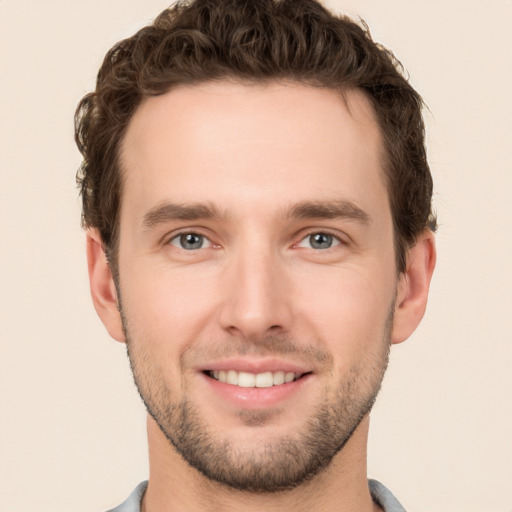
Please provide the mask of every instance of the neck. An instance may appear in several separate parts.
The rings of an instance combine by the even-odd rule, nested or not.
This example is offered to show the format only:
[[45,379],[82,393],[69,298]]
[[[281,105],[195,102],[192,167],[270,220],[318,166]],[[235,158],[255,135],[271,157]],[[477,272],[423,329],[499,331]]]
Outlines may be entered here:
[[148,417],[148,432],[150,473],[149,484],[144,497],[143,512],[170,512],[180,510],[191,510],[202,512],[221,510],[228,512],[243,510],[249,512],[265,510],[270,512],[274,511],[291,510],[302,512],[328,511],[347,512],[356,510],[360,512],[375,512],[380,510],[372,501],[367,484],[366,461],[366,448],[368,435],[369,417],[365,417],[345,446],[334,458],[326,469],[307,482],[293,489],[272,493],[258,493],[239,491],[209,480],[185,461],[175,450],[152,419]]

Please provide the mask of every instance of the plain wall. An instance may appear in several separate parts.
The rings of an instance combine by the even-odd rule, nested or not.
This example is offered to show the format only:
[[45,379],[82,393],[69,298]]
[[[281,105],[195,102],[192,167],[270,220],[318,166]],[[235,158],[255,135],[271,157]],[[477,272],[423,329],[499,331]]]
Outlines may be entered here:
[[[144,410],[133,384],[123,346],[110,339],[96,316],[89,295],[83,235],[79,226],[80,208],[74,177],[80,158],[73,141],[72,117],[78,100],[91,89],[104,53],[120,38],[130,35],[168,5],[164,0],[47,1],[0,0],[0,173],[0,512],[69,512],[102,511],[119,503],[148,472]],[[426,319],[409,341],[393,348],[390,368],[374,411],[369,449],[369,475],[389,485],[409,511],[421,512],[512,512],[512,406],[512,298],[512,161],[511,48],[512,0],[387,0],[331,0],[327,5],[366,19],[376,39],[394,50],[432,111],[427,116],[429,157],[435,181],[435,203],[439,218],[438,262]]]

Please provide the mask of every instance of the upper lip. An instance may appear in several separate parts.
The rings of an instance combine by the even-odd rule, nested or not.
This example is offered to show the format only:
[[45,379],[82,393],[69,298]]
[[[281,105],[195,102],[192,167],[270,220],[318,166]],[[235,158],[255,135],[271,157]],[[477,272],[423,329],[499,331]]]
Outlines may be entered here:
[[303,364],[276,358],[255,359],[236,357],[207,362],[198,368],[199,371],[207,371],[234,370],[240,372],[244,372],[256,374],[267,372],[275,372],[277,371],[292,372],[300,374],[309,373],[313,370],[311,367]]

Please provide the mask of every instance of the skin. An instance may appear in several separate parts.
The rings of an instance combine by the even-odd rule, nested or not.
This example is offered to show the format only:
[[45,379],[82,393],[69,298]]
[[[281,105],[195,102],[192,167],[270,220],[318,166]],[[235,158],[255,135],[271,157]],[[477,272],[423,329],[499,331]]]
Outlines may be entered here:
[[[119,282],[116,290],[96,229],[88,232],[88,257],[92,296],[97,311],[112,337],[121,342],[127,341],[139,388],[155,408],[161,401],[175,405],[186,399],[194,408],[203,428],[214,441],[229,443],[233,461],[271,462],[261,446],[279,447],[284,438],[298,441],[320,404],[353,403],[356,397],[371,398],[378,390],[385,367],[388,345],[403,341],[414,331],[424,313],[435,260],[434,235],[426,229],[408,253],[406,273],[396,274],[391,211],[381,163],[382,147],[379,129],[368,101],[360,91],[346,91],[343,97],[332,91],[291,83],[247,85],[224,82],[175,89],[164,95],[144,100],[129,124],[120,155],[125,179],[120,217]],[[291,490],[269,493],[242,491],[213,481],[189,465],[179,454],[152,417],[148,417],[150,481],[143,505],[151,512],[174,510],[305,510],[370,511],[379,509],[371,502],[366,480],[366,449],[369,420],[367,411],[346,443],[321,472]],[[218,391],[202,372],[216,364],[247,365],[292,364],[310,374],[291,392],[273,402],[257,392],[244,402]],[[187,251],[180,243],[182,233],[195,233],[205,237],[202,248]],[[199,205],[210,207],[217,214],[194,207],[195,218],[176,218],[177,206]],[[311,246],[313,233],[332,234],[332,246],[325,249]],[[349,382],[353,395],[339,394]],[[125,327],[118,308],[121,300]],[[326,214],[337,207],[336,217]]]

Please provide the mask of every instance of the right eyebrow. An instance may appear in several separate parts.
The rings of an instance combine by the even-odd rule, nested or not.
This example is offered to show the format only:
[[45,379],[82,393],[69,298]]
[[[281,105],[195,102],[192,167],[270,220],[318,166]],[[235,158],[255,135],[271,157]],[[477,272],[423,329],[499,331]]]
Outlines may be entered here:
[[371,219],[370,215],[353,203],[346,200],[335,200],[333,201],[306,201],[293,205],[288,214],[289,218],[308,219],[332,219],[343,218],[353,220],[366,225],[370,223]]
[[148,229],[152,228],[160,224],[175,220],[190,221],[204,219],[218,219],[226,217],[216,207],[208,203],[193,203],[189,204],[171,203],[164,203],[149,210],[143,217],[143,226]]

